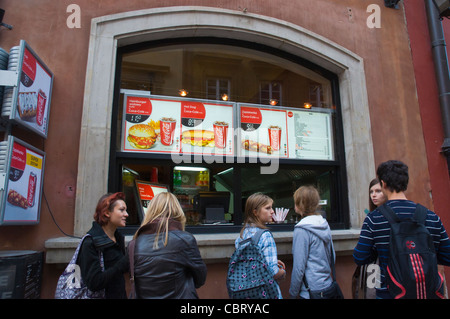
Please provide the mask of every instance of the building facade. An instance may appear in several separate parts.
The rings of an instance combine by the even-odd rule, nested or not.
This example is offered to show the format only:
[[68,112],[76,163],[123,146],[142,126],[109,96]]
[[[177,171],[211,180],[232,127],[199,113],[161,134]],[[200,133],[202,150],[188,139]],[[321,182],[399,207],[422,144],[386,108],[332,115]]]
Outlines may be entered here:
[[[426,15],[423,4],[407,1],[401,2],[398,10],[385,7],[383,1],[297,1],[293,2],[211,1],[120,2],[62,1],[2,1],[4,21],[14,27],[0,32],[0,46],[7,51],[24,39],[54,73],[47,138],[37,136],[18,126],[12,127],[12,134],[46,153],[39,224],[0,226],[0,250],[44,250],[45,256],[41,297],[52,298],[58,276],[72,255],[78,239],[66,235],[81,236],[90,228],[97,200],[106,192],[125,191],[130,215],[127,228],[121,230],[129,238],[139,225],[145,203],[137,183],[163,186],[178,196],[188,218],[187,230],[195,234],[203,257],[208,266],[207,282],[199,291],[200,298],[227,298],[225,282],[228,259],[234,250],[234,242],[242,225],[244,200],[253,192],[262,191],[274,198],[274,206],[290,210],[283,222],[270,225],[276,241],[280,258],[288,263],[288,277],[282,284],[283,296],[288,296],[292,230],[297,220],[293,208],[292,193],[301,185],[314,184],[321,193],[323,211],[330,223],[337,253],[338,280],[349,299],[351,295],[351,278],[355,267],[351,255],[368,208],[368,185],[379,163],[391,159],[403,160],[410,168],[409,198],[436,210],[447,227],[449,179],[445,159],[439,152],[443,134],[433,66],[426,30]],[[213,122],[228,122],[227,147],[221,148],[215,135],[215,147],[208,148],[205,136],[201,145],[182,142],[182,134],[192,129],[213,131]],[[151,149],[134,148],[127,139],[130,128],[137,123],[149,124],[159,137]],[[163,144],[162,119],[169,117],[179,120],[171,144]],[[214,197],[214,204],[223,203],[218,217],[201,205],[207,195]],[[283,131],[276,147],[265,134],[272,123]],[[131,107],[140,101],[145,104],[137,112]],[[254,149],[244,143],[252,140],[260,144]],[[189,93],[185,98],[179,95],[183,88]],[[263,169],[276,168],[267,174]]]

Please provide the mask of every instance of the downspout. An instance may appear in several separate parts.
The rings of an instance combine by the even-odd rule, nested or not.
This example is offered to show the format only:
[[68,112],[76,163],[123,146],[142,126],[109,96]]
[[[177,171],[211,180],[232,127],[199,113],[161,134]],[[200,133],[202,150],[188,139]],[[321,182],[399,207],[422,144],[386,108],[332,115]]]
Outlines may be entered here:
[[428,25],[431,41],[432,50],[438,87],[441,112],[444,131],[444,141],[442,147],[442,153],[446,156],[449,175],[450,175],[450,75],[447,55],[446,46],[442,24],[442,22],[439,16],[439,12],[433,0],[425,0],[426,12],[427,10]]

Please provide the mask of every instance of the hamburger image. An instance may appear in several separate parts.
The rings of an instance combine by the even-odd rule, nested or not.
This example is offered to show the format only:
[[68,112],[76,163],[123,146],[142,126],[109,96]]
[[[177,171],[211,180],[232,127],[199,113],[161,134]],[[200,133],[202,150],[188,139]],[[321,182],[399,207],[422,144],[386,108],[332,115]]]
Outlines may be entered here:
[[137,124],[130,127],[128,131],[128,135],[127,139],[132,147],[139,149],[148,149],[152,147],[156,141],[157,135],[152,127],[148,125],[144,124]]
[[213,131],[205,130],[187,130],[189,131],[184,131],[182,134],[182,143],[187,144],[189,144],[193,146],[209,147],[213,147],[215,146],[214,139],[214,133]]

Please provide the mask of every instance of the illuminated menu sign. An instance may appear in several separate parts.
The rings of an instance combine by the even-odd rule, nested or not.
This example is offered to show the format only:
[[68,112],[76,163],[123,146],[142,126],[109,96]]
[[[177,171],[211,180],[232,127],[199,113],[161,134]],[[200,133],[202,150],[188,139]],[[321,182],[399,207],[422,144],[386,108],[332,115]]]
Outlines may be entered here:
[[289,148],[287,140],[288,133],[286,111],[281,109],[273,109],[256,106],[240,105],[240,126],[241,130],[240,135],[240,154],[246,156],[276,156],[284,158],[288,157],[289,152]]
[[322,111],[279,107],[266,107],[255,105],[239,104],[239,112],[240,132],[239,137],[240,153],[242,156],[257,157],[274,157],[296,159],[321,160],[334,160],[332,132],[332,123],[331,114],[326,110]]
[[299,159],[326,160],[334,160],[332,123],[331,114],[327,112],[317,112],[309,110],[293,111],[287,111],[288,117],[288,125],[290,129],[289,144],[291,145],[289,157]]
[[183,98],[179,99],[170,97],[129,95],[125,93],[121,151],[128,152],[178,154],[199,154],[203,155],[257,157],[314,160],[334,160],[332,120],[332,110],[324,109],[305,109],[282,107],[274,107],[251,104],[189,99]]
[[53,74],[50,70],[25,41],[21,40],[18,50],[14,50],[10,55],[10,61],[15,59],[19,62],[17,64],[18,76],[17,85],[14,87],[10,104],[6,107],[3,105],[2,115],[10,117],[9,119],[21,125],[46,138],[48,133],[48,127],[51,97],[53,81]]
[[159,97],[138,96],[125,94],[124,103],[124,118],[122,130],[122,151],[129,152],[200,154],[209,155],[234,155],[234,122],[233,103],[228,103]]
[[0,151],[2,159],[0,165],[0,174],[2,177],[2,182],[3,190],[0,191],[1,197],[0,225],[18,225],[35,224],[39,223],[45,158],[45,153],[14,137],[9,136],[8,141],[0,142]]

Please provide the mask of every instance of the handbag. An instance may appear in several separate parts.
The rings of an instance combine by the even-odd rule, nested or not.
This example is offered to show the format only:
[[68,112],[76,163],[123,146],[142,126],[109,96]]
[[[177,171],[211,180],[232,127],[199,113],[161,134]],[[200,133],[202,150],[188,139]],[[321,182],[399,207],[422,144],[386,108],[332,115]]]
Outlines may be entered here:
[[[344,299],[343,294],[336,280],[336,275],[332,247],[330,244],[331,260],[332,280],[333,280],[330,286],[322,290],[311,290],[308,285],[305,274],[303,277],[303,281],[309,293],[310,299]],[[325,241],[324,244],[325,246]]]
[[[71,260],[59,278],[57,284],[55,294],[55,299],[105,299],[105,289],[97,291],[92,291],[88,289],[82,278],[80,268],[76,263],[78,257],[79,251],[85,238],[92,235],[86,234],[81,240]],[[99,255],[100,263],[102,271],[104,271],[104,260],[102,252],[99,251]]]

